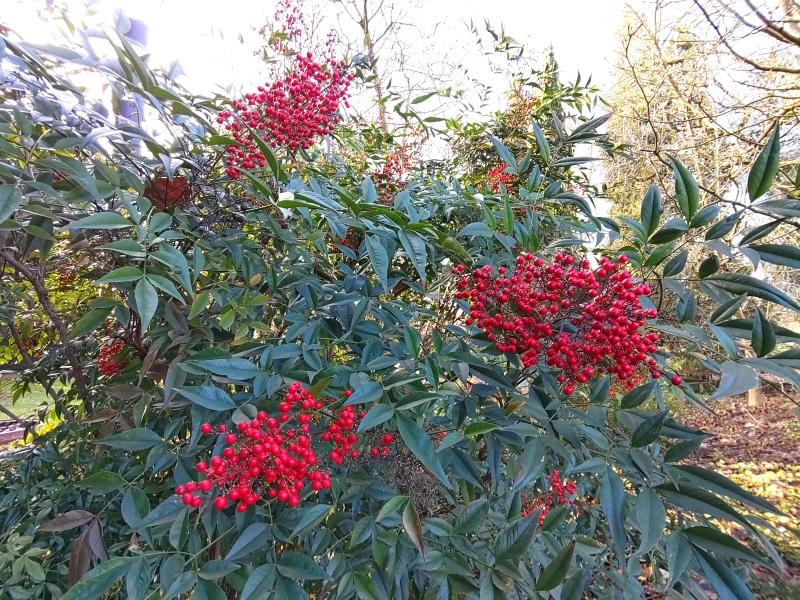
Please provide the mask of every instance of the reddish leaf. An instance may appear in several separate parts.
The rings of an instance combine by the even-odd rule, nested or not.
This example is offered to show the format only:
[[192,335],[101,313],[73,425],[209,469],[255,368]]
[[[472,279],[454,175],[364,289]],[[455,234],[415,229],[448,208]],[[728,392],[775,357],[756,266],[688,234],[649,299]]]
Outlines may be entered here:
[[59,532],[69,530],[78,527],[87,523],[95,517],[92,513],[82,510],[73,510],[62,514],[46,522],[39,527],[37,531],[44,532]]
[[81,533],[81,534],[76,540],[70,553],[69,568],[69,584],[73,585],[78,582],[85,573],[88,572],[90,565],[90,546],[87,537],[88,528]]

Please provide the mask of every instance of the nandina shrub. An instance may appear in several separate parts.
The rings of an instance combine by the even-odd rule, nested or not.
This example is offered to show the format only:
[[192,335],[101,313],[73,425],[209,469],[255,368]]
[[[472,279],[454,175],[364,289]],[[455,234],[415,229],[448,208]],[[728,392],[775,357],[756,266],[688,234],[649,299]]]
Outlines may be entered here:
[[[711,371],[719,397],[747,391],[763,370],[797,383],[798,335],[764,316],[765,302],[800,311],[797,301],[732,261],[728,271],[686,275],[686,245],[710,242],[707,251],[724,249],[748,211],[726,212],[704,195],[686,167],[675,161],[675,202],[667,205],[653,186],[644,197],[640,217],[617,222],[592,213],[591,199],[567,190],[584,160],[567,154],[577,143],[607,143],[598,130],[605,118],[582,114],[557,85],[545,104],[560,119],[558,153],[539,125],[517,133],[518,152],[493,138],[491,160],[517,182],[486,195],[450,176],[410,177],[389,207],[364,169],[357,181],[319,168],[298,151],[336,125],[332,121],[287,134],[257,94],[228,115],[221,99],[196,99],[148,68],[126,40],[112,38],[120,64],[110,71],[80,50],[37,49],[9,39],[1,48],[15,68],[17,92],[0,107],[3,336],[23,349],[21,310],[36,304],[48,331],[40,357],[28,356],[22,380],[42,382],[62,423],[2,461],[0,595],[15,598],[279,598],[642,598],[654,588],[672,597],[701,597],[706,581],[724,597],[746,597],[746,564],[780,568],[760,518],[774,507],[711,470],[684,461],[708,436],[671,418],[664,394],[703,405],[690,379],[674,373],[675,356]],[[94,66],[118,95],[136,92],[175,139],[160,141],[129,125],[114,128],[59,77],[80,65]],[[797,202],[769,195],[779,164],[780,142],[776,127],[747,182],[751,205],[776,228],[784,227]],[[99,283],[79,318],[69,318],[51,300],[62,252],[77,266],[75,284]],[[759,224],[740,248],[782,264],[796,260],[796,247],[757,244]],[[191,201],[159,204],[152,182],[191,180]],[[674,316],[663,312],[665,290],[680,297]],[[732,524],[741,529],[741,542],[723,531]],[[698,301],[713,307],[699,318]],[[279,101],[306,101],[288,92]]]

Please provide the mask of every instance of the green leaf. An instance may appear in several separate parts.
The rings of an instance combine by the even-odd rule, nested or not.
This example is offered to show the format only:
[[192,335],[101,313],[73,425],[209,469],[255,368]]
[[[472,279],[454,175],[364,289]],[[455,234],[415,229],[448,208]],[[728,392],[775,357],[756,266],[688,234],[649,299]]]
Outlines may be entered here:
[[204,563],[198,572],[198,576],[202,579],[207,580],[216,580],[240,568],[240,564],[226,560],[215,559]]
[[573,539],[568,545],[563,548],[548,566],[544,568],[536,581],[535,589],[539,591],[548,591],[554,589],[564,581],[570,566],[576,543]]
[[627,543],[627,538],[624,523],[626,493],[622,481],[608,466],[602,476],[597,496],[609,525],[613,546],[619,562],[624,562]]
[[680,479],[685,480],[703,489],[708,490],[744,503],[761,510],[777,514],[783,514],[773,504],[762,498],[745,490],[730,479],[719,473],[697,465],[671,465],[671,471],[680,473]]
[[157,293],[153,285],[146,279],[141,279],[137,284],[134,291],[134,296],[136,303],[137,311],[140,317],[142,333],[146,331],[157,309],[159,300]]
[[377,404],[371,408],[360,422],[356,433],[361,433],[379,425],[389,420],[394,414],[394,409],[390,406],[383,404]]
[[762,261],[774,264],[791,267],[796,269],[800,268],[800,248],[794,246],[779,244],[757,244],[748,246],[757,252]]
[[323,568],[308,556],[298,552],[291,552],[280,557],[276,565],[277,571],[284,576],[296,580],[325,580],[330,578]]
[[422,280],[426,281],[426,274],[427,256],[426,245],[424,239],[414,232],[408,232],[401,230],[398,234],[402,246]]
[[269,526],[265,523],[252,523],[242,532],[233,544],[225,557],[225,561],[235,561],[247,555],[264,547],[270,541],[269,530]]
[[695,526],[681,530],[691,544],[715,555],[729,559],[740,559],[758,563],[767,566],[767,562],[753,550],[718,529],[704,526]]
[[112,436],[98,440],[98,444],[105,445],[127,451],[136,451],[150,448],[163,442],[163,440],[155,431],[145,428],[134,428]]
[[800,311],[800,304],[787,294],[774,286],[751,276],[739,273],[723,273],[707,279],[706,282],[732,294],[738,295],[744,294],[778,304],[796,311]]
[[486,421],[473,423],[465,427],[463,432],[465,436],[476,437],[480,435],[484,435],[499,428],[498,424]]
[[707,398],[710,400],[718,398],[734,396],[745,392],[758,386],[758,377],[755,371],[750,367],[746,365],[732,361],[727,361],[720,365],[721,371],[721,377],[719,386],[716,392]]
[[755,200],[766,194],[771,188],[779,167],[780,153],[779,124],[776,123],[765,145],[754,162],[748,175],[747,189],[751,200]]
[[146,255],[146,251],[143,245],[132,239],[121,239],[100,247],[100,249],[109,250],[128,256],[136,258],[144,258]]
[[546,463],[544,459],[544,446],[539,439],[533,439],[527,445],[519,460],[519,471],[517,475],[513,486],[510,492],[514,493],[526,487],[531,481],[540,476],[546,467]]
[[637,447],[645,446],[655,441],[659,438],[665,420],[669,413],[667,410],[655,414],[645,419],[637,428],[634,432],[631,439],[631,447]]
[[177,300],[182,304],[185,304],[185,300],[171,280],[163,276],[152,274],[147,274],[146,279],[157,288],[165,292]]
[[376,516],[376,521],[379,522],[386,518],[386,517],[396,513],[408,502],[408,496],[404,495],[398,495],[385,502]]
[[671,243],[666,243],[655,248],[650,254],[644,262],[645,266],[653,267],[660,264],[674,251],[676,244],[675,242]]
[[98,284],[113,283],[119,283],[137,281],[143,277],[142,271],[138,268],[134,266],[126,266],[114,270],[94,282]]
[[148,560],[144,557],[138,557],[126,573],[126,586],[127,600],[144,600],[146,594],[151,581],[152,576]]
[[666,524],[666,510],[663,503],[654,491],[646,488],[638,497],[635,504],[635,518],[642,536],[636,555],[642,555],[650,551],[663,537]]
[[265,372],[248,360],[241,358],[221,358],[219,359],[195,360],[187,361],[187,364],[215,374],[221,376],[240,381],[249,381]]
[[108,307],[92,309],[77,322],[69,333],[69,338],[73,339],[92,332],[105,322],[106,319],[113,309],[113,305]]
[[489,134],[489,138],[496,150],[502,161],[507,164],[511,173],[516,174],[517,172],[517,162],[512,152],[496,137]]
[[[162,600],[171,600],[188,592],[195,584],[197,579],[197,574],[193,571],[183,573],[174,580],[168,585],[167,590]],[[164,582],[165,586],[169,582]]]
[[731,232],[739,220],[743,211],[739,211],[727,216],[707,230],[704,236],[704,240],[711,240],[720,238]]
[[134,224],[120,214],[115,212],[100,212],[95,213],[71,223],[67,225],[67,229],[118,229],[132,227]]
[[356,592],[361,600],[385,600],[385,597],[379,592],[378,587],[372,578],[367,573],[357,572],[354,575],[354,584]]
[[675,506],[699,514],[708,515],[725,520],[734,521],[749,528],[751,527],[748,521],[737,511],[718,497],[698,487],[685,483],[678,487],[672,483],[662,483],[654,488],[666,501]]
[[680,274],[684,269],[687,263],[688,255],[688,251],[684,250],[668,261],[664,268],[663,273],[665,277],[671,277]]
[[389,288],[388,283],[389,258],[386,250],[380,240],[376,236],[366,235],[365,240],[368,255],[373,269],[384,290],[388,292]]
[[10,218],[13,214],[22,204],[22,194],[20,189],[17,185],[11,184],[0,185],[0,224]]
[[494,550],[495,560],[496,564],[504,564],[513,568],[527,550],[532,542],[538,528],[538,518],[539,514],[538,511],[504,528],[499,534],[495,542]]
[[704,279],[712,275],[718,271],[720,266],[720,261],[716,254],[712,254],[702,261],[698,270],[700,279]]
[[640,221],[643,227],[645,234],[645,238],[649,238],[658,227],[663,210],[660,191],[655,185],[651,184],[648,188],[643,198],[640,211]]
[[551,159],[551,151],[549,143],[546,137],[538,124],[534,122],[532,125],[533,130],[538,149],[544,165],[549,164]]
[[694,552],[695,557],[707,579],[719,596],[720,600],[755,600],[755,598],[747,587],[731,569],[705,551],[695,547]]
[[712,314],[709,320],[714,323],[718,323],[733,318],[747,298],[747,294],[745,294],[733,298],[718,307]]
[[114,557],[101,563],[82,577],[80,581],[70,588],[65,594],[61,596],[61,600],[94,600],[100,598],[124,575],[135,559],[131,557]]
[[191,600],[227,600],[227,596],[218,585],[210,581],[202,580],[198,581]]
[[379,400],[383,397],[384,393],[383,387],[379,382],[369,381],[355,389],[352,395],[348,398],[344,404],[346,406],[375,402]]
[[102,495],[116,490],[127,484],[126,480],[114,471],[98,471],[80,480],[77,484],[78,487],[89,490],[91,494]]
[[776,347],[776,337],[774,329],[768,320],[758,307],[753,323],[751,342],[752,347],[758,357],[762,357],[770,353]]
[[201,292],[196,295],[189,312],[188,319],[192,320],[208,307],[211,301],[211,295],[207,292]]
[[416,547],[420,554],[424,557],[425,553],[423,541],[423,533],[420,518],[416,510],[410,500],[405,506],[402,517],[402,524],[405,531]]
[[270,596],[275,583],[275,566],[272,564],[264,564],[254,569],[250,574],[241,592],[241,600],[261,600]]
[[668,589],[675,585],[683,576],[690,561],[692,556],[692,547],[681,533],[674,533],[666,537],[667,562],[669,569],[669,579],[667,587]]
[[703,227],[707,225],[716,218],[720,210],[719,206],[715,204],[713,204],[702,207],[689,222],[689,228],[691,229]]
[[678,159],[671,157],[670,160],[673,167],[675,182],[675,194],[681,211],[687,220],[690,221],[698,211],[699,205],[699,188],[697,182],[688,170]]
[[667,224],[652,235],[649,241],[654,244],[664,244],[678,239],[686,234],[687,230],[686,224],[679,220],[671,220]]
[[328,515],[333,506],[322,504],[317,504],[310,507],[303,508],[301,518],[294,527],[290,535],[291,538],[298,536],[306,531],[315,527],[321,523]]
[[213,411],[222,411],[236,408],[236,405],[225,391],[215,386],[210,385],[208,386],[192,386],[176,387],[175,391],[183,396],[195,404]]
[[464,509],[456,518],[453,528],[453,534],[461,534],[476,533],[480,531],[488,515],[490,507],[487,498],[483,497],[469,503]]
[[656,380],[651,380],[646,383],[641,385],[626,393],[621,400],[621,408],[628,409],[636,407],[642,404],[654,395],[657,382]]
[[405,444],[431,473],[447,488],[452,488],[452,484],[448,480],[447,476],[442,467],[429,436],[417,423],[405,417],[397,415],[396,420],[398,430]]

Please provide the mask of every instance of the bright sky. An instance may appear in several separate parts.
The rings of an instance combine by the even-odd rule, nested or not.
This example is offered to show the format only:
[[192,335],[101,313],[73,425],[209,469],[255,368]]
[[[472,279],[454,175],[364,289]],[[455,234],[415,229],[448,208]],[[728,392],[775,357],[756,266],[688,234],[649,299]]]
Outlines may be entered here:
[[[403,34],[413,60],[435,64],[446,59],[467,63],[471,71],[485,80],[492,81],[486,62],[478,52],[466,25],[471,19],[480,29],[487,18],[496,26],[504,22],[507,34],[524,44],[534,56],[542,54],[549,44],[553,45],[564,76],[572,79],[579,70],[584,78],[592,73],[594,81],[606,87],[615,58],[617,32],[625,4],[623,0],[481,0],[409,0],[399,2],[405,13],[403,21],[411,24]],[[132,17],[144,20],[148,27],[148,48],[155,62],[166,65],[177,58],[185,71],[184,84],[193,91],[216,91],[229,87],[236,91],[249,89],[266,78],[266,67],[253,53],[260,40],[255,30],[273,14],[276,0],[240,0],[230,3],[211,0],[95,0],[91,5],[109,16],[117,6]],[[53,42],[53,32],[43,25],[35,12],[45,4],[45,0],[3,0],[14,8],[3,15],[5,21],[29,41]],[[81,0],[56,0],[57,4],[67,6],[76,16],[82,14],[85,3]],[[312,4],[321,6],[329,19],[342,9],[334,3],[318,0]]]

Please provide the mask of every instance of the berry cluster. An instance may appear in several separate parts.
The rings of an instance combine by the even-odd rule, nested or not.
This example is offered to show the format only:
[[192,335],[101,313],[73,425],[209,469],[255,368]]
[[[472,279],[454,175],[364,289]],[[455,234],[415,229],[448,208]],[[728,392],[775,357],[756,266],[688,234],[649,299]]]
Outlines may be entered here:
[[363,234],[359,231],[352,228],[348,228],[345,236],[342,240],[340,244],[348,248],[349,248],[355,252],[357,252],[363,240]]
[[415,147],[404,143],[388,155],[381,171],[371,173],[378,195],[378,203],[387,206],[393,205],[395,196],[401,191],[415,156]]
[[548,494],[545,494],[526,501],[521,511],[520,515],[523,517],[527,516],[537,510],[541,510],[538,520],[540,526],[542,524],[553,506],[558,504],[562,505],[569,504],[571,507],[574,503],[574,495],[577,489],[577,483],[566,479],[562,483],[558,470],[554,469],[549,476],[544,477],[550,481],[550,490]]
[[649,355],[657,350],[658,333],[642,333],[648,318],[655,318],[657,310],[641,308],[639,297],[652,294],[649,285],[636,283],[624,266],[628,259],[623,255],[614,262],[604,257],[594,271],[587,260],[577,261],[572,255],[559,253],[548,266],[542,258],[529,253],[516,258],[516,267],[511,273],[504,267],[483,266],[468,274],[463,264],[453,270],[459,276],[456,298],[468,301],[470,309],[466,324],[479,326],[499,351],[519,355],[525,368],[536,366],[542,358],[546,365],[561,371],[557,378],[566,395],[572,394],[577,384],[583,384],[599,373],[614,374],[624,384],[632,380],[640,366],[646,366],[653,378],[661,377],[655,359]]
[[244,100],[234,100],[234,112],[226,110],[219,113],[217,120],[235,138],[236,144],[227,147],[226,172],[230,178],[237,179],[242,169],[249,169],[265,166],[266,160],[253,138],[252,130],[273,148],[284,145],[292,152],[310,148],[318,137],[329,134],[340,120],[339,105],[345,99],[353,75],[345,72],[345,62],[332,59],[315,60],[311,52],[296,56],[296,66],[283,77],[259,87],[257,93],[247,93]]
[[[359,441],[356,432],[358,422],[366,413],[357,413],[351,405],[338,410],[326,411],[322,401],[316,399],[298,383],[292,383],[278,407],[277,417],[260,410],[252,421],[237,424],[238,433],[230,432],[223,423],[215,428],[210,423],[203,423],[200,427],[201,434],[221,436],[226,446],[220,456],[213,456],[209,462],[199,461],[195,468],[203,479],[178,486],[175,491],[185,505],[197,508],[203,503],[202,494],[214,493],[213,505],[221,511],[233,503],[238,511],[243,512],[263,498],[274,499],[291,507],[299,506],[301,494],[308,486],[312,493],[331,488],[331,474],[321,466],[324,455],[320,453],[324,447],[328,458],[334,465],[342,465],[348,458],[357,459],[361,453],[353,447]],[[390,445],[394,437],[387,433],[383,437],[384,446]]]
[[304,15],[299,5],[292,0],[279,0],[273,18],[275,31],[269,40],[269,44],[274,50],[284,52],[288,50],[290,42],[297,42],[306,28]]
[[124,343],[122,339],[117,339],[110,343],[101,347],[98,362],[98,368],[101,373],[108,377],[116,376],[124,366],[124,362],[118,358],[124,349]]
[[514,176],[507,172],[506,171],[506,164],[500,164],[491,168],[486,175],[486,182],[491,190],[496,193],[500,191],[501,184],[507,188],[510,188],[514,181]]

